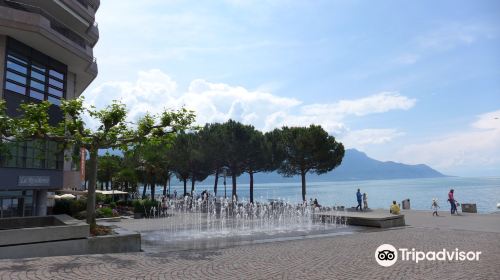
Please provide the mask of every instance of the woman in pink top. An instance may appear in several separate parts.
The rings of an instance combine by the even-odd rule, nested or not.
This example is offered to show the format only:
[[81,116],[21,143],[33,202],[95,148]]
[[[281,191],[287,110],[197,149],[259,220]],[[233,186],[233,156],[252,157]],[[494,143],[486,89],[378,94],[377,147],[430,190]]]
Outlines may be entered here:
[[450,202],[451,208],[451,214],[453,214],[457,212],[456,203],[456,202],[454,198],[454,191],[455,190],[451,189],[448,195],[448,201]]

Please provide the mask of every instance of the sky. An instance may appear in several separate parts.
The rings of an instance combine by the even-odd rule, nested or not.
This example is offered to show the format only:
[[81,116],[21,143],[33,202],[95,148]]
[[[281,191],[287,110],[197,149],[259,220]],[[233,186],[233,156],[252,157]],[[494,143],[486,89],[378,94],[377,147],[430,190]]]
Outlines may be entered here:
[[96,17],[101,37],[93,52],[99,67],[99,75],[83,94],[87,103],[101,108],[113,100],[120,100],[128,106],[131,121],[147,113],[158,113],[165,109],[189,108],[196,112],[198,124],[234,119],[266,131],[283,126],[307,126],[312,123],[321,125],[347,148],[355,148],[378,160],[428,165],[448,175],[465,176],[500,176],[500,1],[470,1],[401,1],[391,0],[366,1],[204,0],[188,1],[174,0],[109,0],[102,1]]

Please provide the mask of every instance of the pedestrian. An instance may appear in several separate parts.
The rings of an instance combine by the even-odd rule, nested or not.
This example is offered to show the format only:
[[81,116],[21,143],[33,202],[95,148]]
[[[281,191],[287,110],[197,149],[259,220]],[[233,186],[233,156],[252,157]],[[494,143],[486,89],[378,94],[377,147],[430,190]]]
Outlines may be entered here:
[[454,198],[454,189],[451,189],[449,193],[448,194],[448,200],[450,204],[451,208],[451,214],[453,214],[457,213],[458,215],[457,211],[456,200]]
[[392,214],[399,215],[400,213],[400,208],[398,204],[397,205],[396,201],[393,201],[393,203],[390,208],[390,213]]
[[164,196],[163,195],[162,202],[162,214],[165,216],[167,216],[168,201],[168,197]]
[[321,205],[319,205],[317,198],[315,198],[313,204],[314,208],[321,208]]
[[367,194],[365,193],[363,193],[363,206],[364,210],[367,210],[368,209]]
[[431,207],[433,210],[433,216],[439,216],[437,210],[439,208],[440,208],[437,202],[437,198],[433,198]]
[[357,211],[359,207],[359,210],[363,211],[362,204],[362,195],[359,188],[358,187],[356,195],[357,199],[358,205],[356,208]]
[[177,190],[174,190],[174,198],[176,201],[177,197]]

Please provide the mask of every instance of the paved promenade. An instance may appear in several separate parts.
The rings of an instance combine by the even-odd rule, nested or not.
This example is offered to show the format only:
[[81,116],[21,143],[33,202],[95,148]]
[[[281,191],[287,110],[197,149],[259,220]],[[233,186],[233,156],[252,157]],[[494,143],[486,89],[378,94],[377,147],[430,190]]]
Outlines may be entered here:
[[[0,261],[0,279],[404,279],[497,279],[500,274],[500,234],[493,232],[462,231],[451,229],[439,229],[419,227],[360,233],[346,236],[278,242],[247,246],[237,246],[223,249],[161,253],[146,253],[53,257],[35,259],[7,260]],[[374,258],[375,249],[382,243],[389,243],[397,247],[415,248],[419,250],[432,250],[453,249],[483,251],[480,260],[471,262],[426,262],[416,263],[399,261],[391,267],[385,268],[378,265]]]

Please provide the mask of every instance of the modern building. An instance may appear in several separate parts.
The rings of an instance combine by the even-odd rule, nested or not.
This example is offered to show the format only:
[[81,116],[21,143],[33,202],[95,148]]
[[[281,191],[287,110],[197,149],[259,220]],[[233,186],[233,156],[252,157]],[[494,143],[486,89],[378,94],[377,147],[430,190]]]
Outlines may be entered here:
[[[93,48],[100,37],[95,19],[95,14],[100,4],[100,0],[0,0],[0,98],[6,100],[8,114],[12,116],[19,114],[17,109],[22,102],[38,102],[46,100],[52,103],[50,110],[50,119],[55,123],[63,117],[59,107],[61,99],[72,99],[78,97],[97,76],[97,65],[93,55]],[[10,153],[0,154],[0,218],[20,216],[47,215],[47,193],[53,190],[78,187],[80,182],[76,165],[66,158],[54,142],[38,140],[9,146]]]

